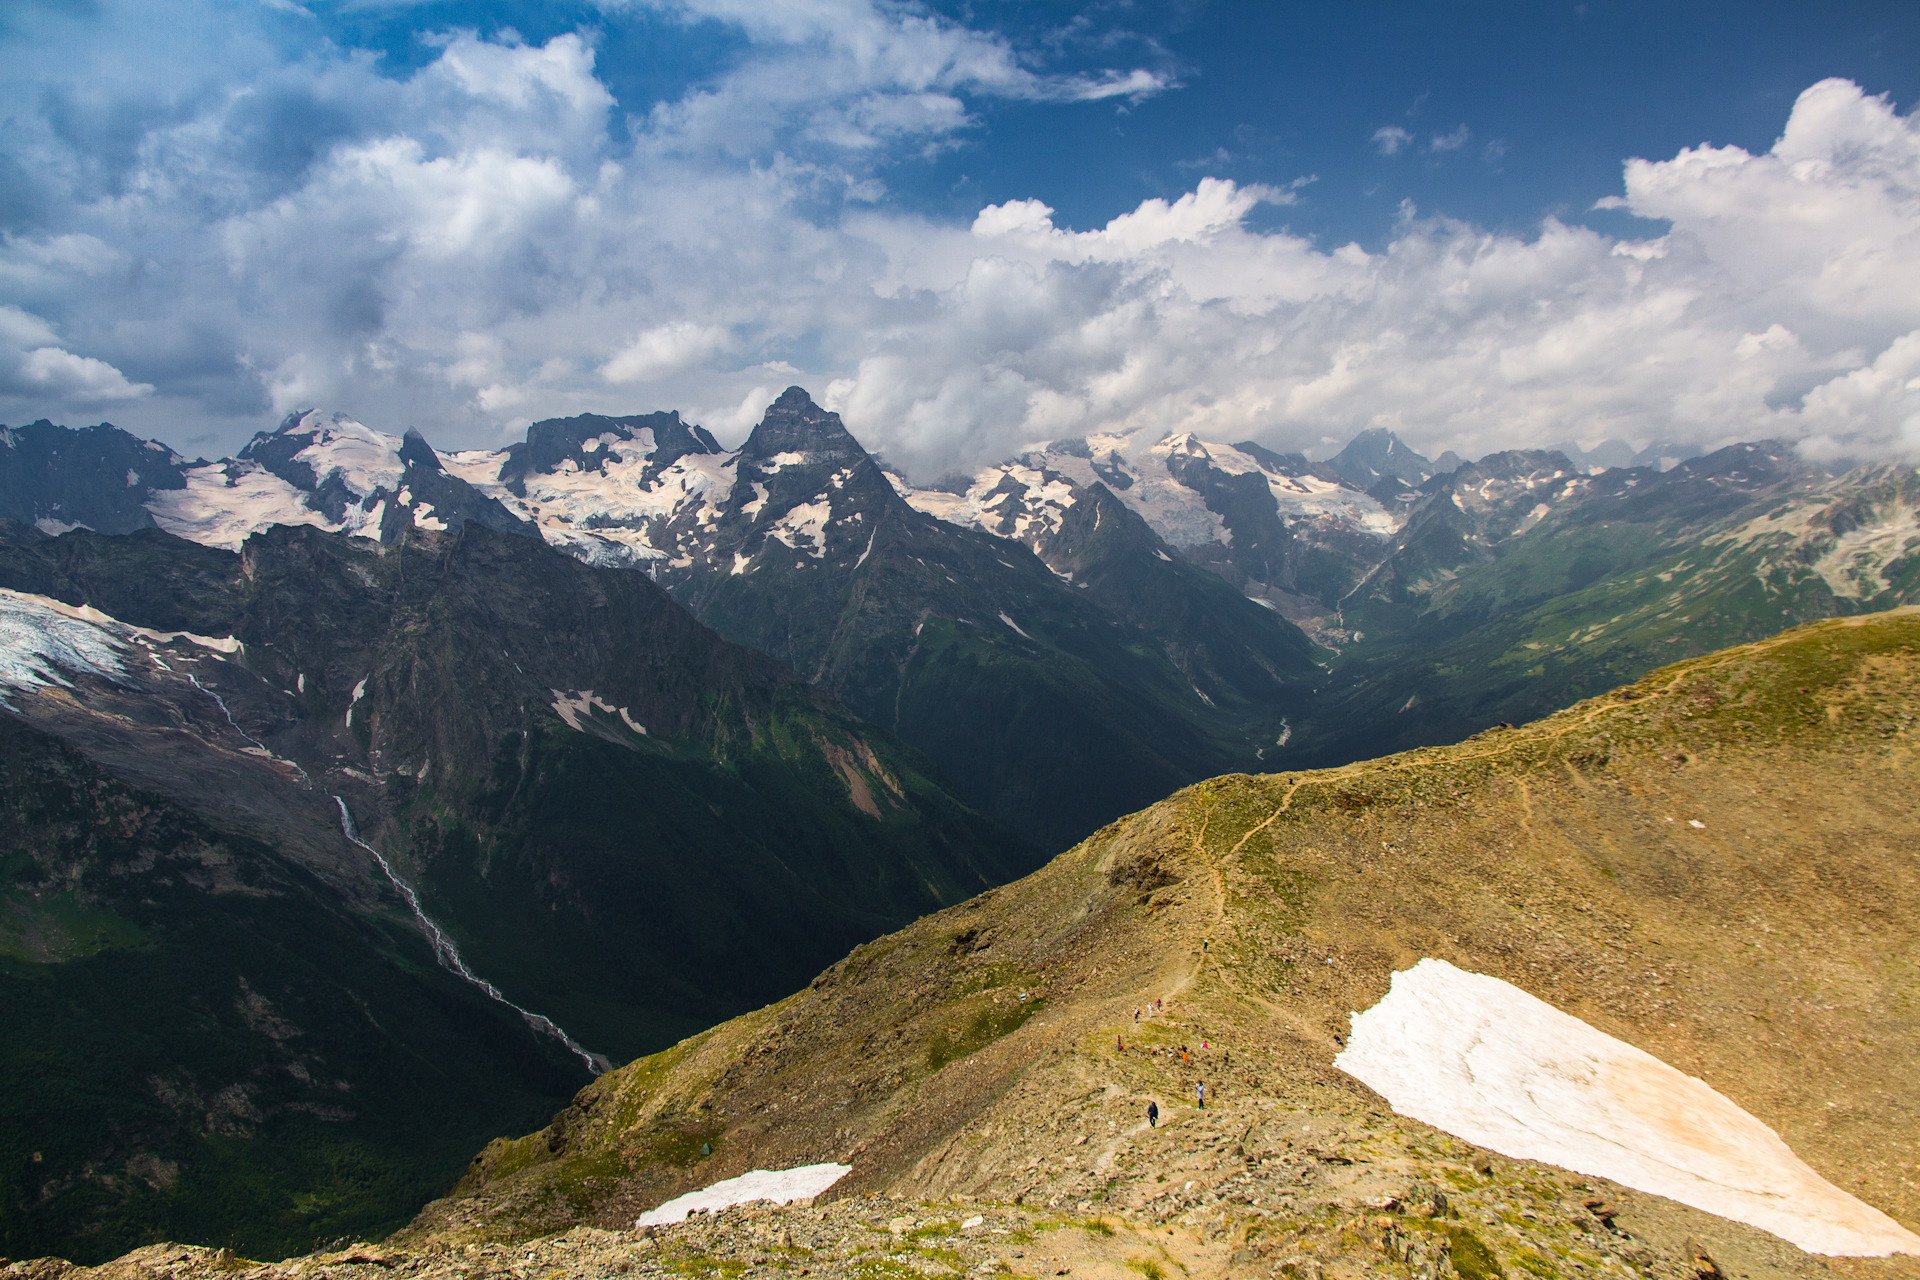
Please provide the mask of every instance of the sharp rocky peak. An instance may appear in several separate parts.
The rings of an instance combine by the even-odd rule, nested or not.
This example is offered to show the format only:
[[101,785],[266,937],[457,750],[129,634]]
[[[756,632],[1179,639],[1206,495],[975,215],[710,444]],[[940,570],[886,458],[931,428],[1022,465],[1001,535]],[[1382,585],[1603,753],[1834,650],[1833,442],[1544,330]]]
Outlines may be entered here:
[[843,464],[871,459],[867,452],[846,428],[838,414],[824,410],[815,403],[804,389],[792,385],[773,403],[740,450],[742,458],[758,461],[786,453],[802,453],[808,460],[835,461]]

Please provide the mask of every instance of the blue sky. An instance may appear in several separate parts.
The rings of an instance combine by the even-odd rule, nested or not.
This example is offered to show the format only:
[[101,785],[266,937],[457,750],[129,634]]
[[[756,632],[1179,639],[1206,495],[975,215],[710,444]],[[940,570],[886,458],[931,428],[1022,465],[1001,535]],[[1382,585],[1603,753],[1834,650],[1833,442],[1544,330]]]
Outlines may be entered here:
[[679,407],[736,438],[787,381],[805,384],[890,455],[921,471],[966,465],[1054,434],[1176,430],[1311,449],[1382,424],[1432,452],[1601,439],[1800,437],[1824,453],[1910,453],[1920,442],[1920,175],[1920,21],[1911,5],[885,3],[880,0],[616,0],[578,5],[221,0],[33,4],[0,15],[0,419],[112,420],[192,452],[221,453],[292,408],[341,408],[388,430],[417,424],[443,447],[494,444],[555,413]]

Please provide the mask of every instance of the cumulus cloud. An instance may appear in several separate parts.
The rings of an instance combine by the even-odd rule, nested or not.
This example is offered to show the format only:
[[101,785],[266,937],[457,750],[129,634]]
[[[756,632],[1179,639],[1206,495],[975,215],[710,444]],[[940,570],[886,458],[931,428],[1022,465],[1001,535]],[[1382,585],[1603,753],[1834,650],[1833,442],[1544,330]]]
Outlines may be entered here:
[[[1036,69],[1000,37],[909,8],[852,0],[763,5],[738,0],[659,0],[658,13],[732,25],[747,51],[712,79],[627,120],[601,81],[593,39],[573,33],[536,45],[451,31],[419,69],[397,77],[360,55],[308,48],[292,58],[237,33],[239,77],[179,91],[123,129],[115,100],[6,89],[43,210],[0,234],[0,416],[56,416],[138,396],[142,431],[207,451],[231,446],[284,409],[322,404],[378,425],[418,424],[444,446],[497,443],[539,416],[674,407],[736,439],[783,384],[800,381],[842,410],[861,437],[920,475],[986,460],[1041,438],[1099,430],[1186,431],[1295,448],[1385,425],[1433,454],[1613,436],[1722,440],[1786,434],[1829,456],[1912,454],[1920,445],[1920,127],[1850,82],[1824,81],[1803,93],[1769,152],[1707,146],[1625,164],[1619,205],[1668,229],[1635,239],[1550,220],[1523,236],[1410,213],[1376,252],[1263,229],[1254,211],[1297,194],[1210,177],[1092,227],[1061,226],[1040,191],[949,223],[902,212],[883,185],[889,160],[966,135],[982,98],[1041,101],[1156,91],[1167,82],[1151,68],[1071,77]],[[70,82],[153,96],[149,60],[89,47]],[[1416,145],[1392,125],[1373,136],[1386,154]],[[190,431],[226,432],[204,448]]]
[[1447,133],[1432,136],[1429,142],[1429,150],[1438,153],[1456,151],[1466,146],[1472,136],[1468,126],[1462,124]]
[[613,356],[601,369],[602,378],[611,383],[642,383],[654,381],[699,365],[731,346],[730,335],[724,330],[683,320],[645,330],[630,345]]
[[77,355],[59,346],[54,330],[41,319],[13,306],[0,305],[0,396],[44,397],[52,401],[91,407],[138,399],[154,392],[151,384],[133,384],[116,367],[95,358]]
[[[1242,221],[1258,194],[1210,179],[1173,207],[1155,201],[1093,233],[1061,232],[1035,200],[985,209],[959,246],[926,231],[890,242],[891,287],[932,304],[926,321],[893,336],[832,389],[850,419],[883,438],[889,454],[933,469],[963,457],[1013,449],[1032,438],[1097,429],[1184,430],[1298,445],[1387,425],[1424,447],[1470,453],[1576,437],[1805,438],[1823,456],[1914,453],[1920,433],[1920,296],[1912,274],[1920,268],[1920,128],[1850,82],[1826,81],[1803,93],[1776,148],[1763,155],[1707,147],[1625,166],[1625,208],[1672,224],[1659,238],[1620,239],[1550,220],[1531,238],[1497,235],[1446,219],[1410,219],[1384,251],[1322,250],[1283,232],[1253,234]],[[1192,235],[1137,235],[1132,227],[1165,227],[1180,204]]]

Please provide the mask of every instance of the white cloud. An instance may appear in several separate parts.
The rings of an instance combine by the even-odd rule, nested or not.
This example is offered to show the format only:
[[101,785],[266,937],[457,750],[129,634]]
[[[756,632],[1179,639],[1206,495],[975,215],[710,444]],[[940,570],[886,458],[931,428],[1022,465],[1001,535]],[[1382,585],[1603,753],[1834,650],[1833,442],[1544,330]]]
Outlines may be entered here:
[[1371,140],[1380,154],[1389,156],[1397,154],[1408,146],[1414,140],[1411,132],[1401,126],[1387,125],[1375,130]]
[[1451,152],[1462,148],[1471,140],[1471,132],[1464,123],[1445,134],[1435,135],[1429,141],[1429,149],[1434,152]]
[[16,307],[0,304],[0,396],[42,397],[89,407],[138,399],[153,393],[151,384],[130,382],[119,369],[99,359],[74,354],[58,345],[58,337],[45,321]]
[[[900,212],[882,183],[892,160],[965,134],[980,96],[1054,100],[1148,84],[1129,70],[1078,82],[1035,71],[1000,37],[900,7],[839,0],[775,5],[702,0],[670,11],[734,24],[749,40],[738,66],[619,129],[590,38],[569,34],[536,46],[453,32],[420,70],[394,80],[365,58],[323,51],[280,63],[237,33],[245,84],[215,85],[151,127],[109,174],[48,134],[29,139],[66,203],[56,225],[0,239],[0,413],[34,418],[140,396],[143,435],[225,429],[227,448],[283,408],[324,404],[378,425],[418,424],[439,444],[493,443],[536,416],[677,407],[736,439],[780,386],[797,381],[841,409],[863,439],[920,473],[978,461],[1046,436],[1100,430],[1183,430],[1295,448],[1381,424],[1436,454],[1594,438],[1805,436],[1826,452],[1914,452],[1920,318],[1920,133],[1913,119],[1841,80],[1809,88],[1768,153],[1709,147],[1627,164],[1619,205],[1671,225],[1660,237],[1622,238],[1551,220],[1524,237],[1411,214],[1376,253],[1250,227],[1255,209],[1296,195],[1210,177],[1087,229],[1059,225],[1040,191],[951,224]],[[105,49],[76,71],[91,85],[155,74],[142,60]],[[1374,139],[1389,154],[1416,141],[1391,125]],[[37,98],[18,92],[2,106],[32,122]],[[289,130],[308,140],[291,160],[280,155]]]
[[[1778,145],[1764,156],[1704,147],[1663,162],[1630,161],[1623,204],[1639,215],[1672,221],[1668,235],[1636,242],[1550,221],[1532,239],[1490,234],[1449,220],[1410,220],[1384,252],[1324,251],[1285,233],[1251,234],[1241,224],[1253,198],[1230,183],[1205,183],[1173,206],[1155,201],[1093,233],[1060,231],[1043,203],[1025,200],[985,209],[971,227],[971,252],[926,230],[884,238],[892,266],[883,288],[929,308],[835,388],[851,422],[901,461],[930,471],[1046,435],[1098,429],[1189,430],[1296,446],[1382,424],[1437,452],[1548,444],[1571,435],[1699,438],[1809,437],[1809,451],[1871,455],[1920,450],[1920,128],[1847,82],[1827,81],[1803,94]],[[1177,238],[1133,232],[1165,226],[1178,206],[1204,233]]]
[[614,355],[601,369],[602,378],[611,383],[643,383],[655,381],[696,366],[725,350],[732,344],[727,330],[685,321],[678,321],[642,331],[632,344]]

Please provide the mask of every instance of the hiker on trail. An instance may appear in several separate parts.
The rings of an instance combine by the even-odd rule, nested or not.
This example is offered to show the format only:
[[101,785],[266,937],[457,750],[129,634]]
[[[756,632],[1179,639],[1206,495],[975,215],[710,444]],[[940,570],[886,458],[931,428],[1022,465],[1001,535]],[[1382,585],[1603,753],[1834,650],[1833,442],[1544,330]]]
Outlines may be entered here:
[[1198,1108],[1202,1109],[1206,1106],[1205,1097],[1206,1086],[1204,1082],[1196,1083],[1196,1095]]
[[1140,1021],[1141,1011],[1140,1009],[1136,1008],[1134,1015],[1134,1021],[1136,1024]]
[[1159,1114],[1159,1110],[1155,1101],[1150,1101],[1147,1110],[1147,1116],[1151,1128],[1157,1128],[1157,1119]]
[[1116,1034],[1116,1050],[1119,1052],[1124,1052],[1124,1044],[1120,1036]]
[[1183,1044],[1180,1049],[1182,1062],[1186,1063],[1190,1061],[1188,1047]]

